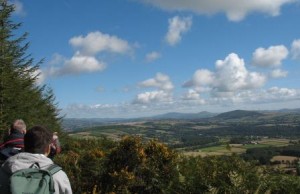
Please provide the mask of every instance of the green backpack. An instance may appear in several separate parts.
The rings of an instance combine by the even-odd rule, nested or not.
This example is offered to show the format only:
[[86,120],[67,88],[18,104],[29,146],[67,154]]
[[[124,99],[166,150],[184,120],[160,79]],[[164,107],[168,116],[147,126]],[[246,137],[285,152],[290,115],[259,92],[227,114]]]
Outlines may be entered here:
[[40,169],[40,167],[38,163],[36,163],[32,165],[31,164],[30,168],[24,169],[19,170],[13,173],[10,178],[10,185],[11,193],[14,194],[51,194],[55,193],[53,177],[51,176],[62,169],[62,168],[55,164],[50,165],[47,169]]

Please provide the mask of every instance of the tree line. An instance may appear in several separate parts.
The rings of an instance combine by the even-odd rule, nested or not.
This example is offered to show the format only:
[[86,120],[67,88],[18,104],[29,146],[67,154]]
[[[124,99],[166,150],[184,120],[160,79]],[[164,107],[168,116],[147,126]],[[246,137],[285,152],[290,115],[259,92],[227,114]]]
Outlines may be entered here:
[[60,131],[60,124],[61,120],[55,99],[52,89],[45,85],[41,86],[37,84],[39,73],[39,65],[44,61],[42,60],[35,62],[33,57],[26,53],[29,47],[29,43],[25,41],[29,33],[24,33],[20,36],[16,36],[15,33],[20,27],[22,23],[15,23],[11,20],[11,16],[14,10],[13,4],[9,4],[6,0],[0,0],[0,51],[0,130],[0,137],[2,137],[14,119],[21,118],[30,126],[42,124],[51,129],[56,131]]

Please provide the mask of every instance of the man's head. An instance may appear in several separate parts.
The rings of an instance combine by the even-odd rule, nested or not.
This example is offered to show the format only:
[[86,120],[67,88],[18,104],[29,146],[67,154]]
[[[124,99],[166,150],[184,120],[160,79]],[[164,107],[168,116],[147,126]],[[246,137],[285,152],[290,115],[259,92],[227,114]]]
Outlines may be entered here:
[[25,134],[26,132],[26,126],[25,122],[21,119],[18,119],[14,121],[12,127],[12,129],[17,130],[21,133]]
[[48,155],[50,150],[50,146],[52,138],[52,134],[50,131],[45,128],[41,126],[34,126],[34,127],[27,131],[27,132],[24,137],[24,140],[25,152],[33,153],[44,154]]

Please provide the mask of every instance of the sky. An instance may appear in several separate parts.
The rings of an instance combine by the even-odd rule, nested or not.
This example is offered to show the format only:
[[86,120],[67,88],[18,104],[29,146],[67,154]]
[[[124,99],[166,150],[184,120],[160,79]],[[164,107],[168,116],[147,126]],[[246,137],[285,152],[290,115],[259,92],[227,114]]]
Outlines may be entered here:
[[23,23],[16,33],[16,36],[25,32],[29,33],[27,40],[30,44],[28,51],[36,61],[44,60],[40,66],[38,84],[45,84],[53,89],[58,107],[66,118],[132,118],[157,115],[170,112],[193,113],[204,111],[217,113],[240,109],[247,110],[273,110],[285,108],[300,108],[300,0],[261,0],[257,1],[241,0],[111,0],[107,1],[93,0],[84,1],[76,0],[10,0],[15,6],[15,12],[12,17],[13,21]]

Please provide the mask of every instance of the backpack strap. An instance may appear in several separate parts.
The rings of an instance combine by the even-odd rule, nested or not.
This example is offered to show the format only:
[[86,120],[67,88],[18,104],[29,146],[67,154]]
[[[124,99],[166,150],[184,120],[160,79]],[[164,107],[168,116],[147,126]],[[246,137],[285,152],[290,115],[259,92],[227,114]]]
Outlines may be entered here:
[[51,193],[55,193],[54,183],[53,178],[52,176],[56,173],[62,169],[61,167],[55,164],[51,164],[50,166],[45,169],[51,174],[51,178],[49,188]]
[[52,175],[53,175],[59,171],[63,169],[59,166],[55,164],[53,164],[46,168],[46,170],[48,170],[51,174]]
[[[63,169],[59,166],[55,164],[52,164],[50,165],[46,168],[44,169],[46,171],[48,172],[50,176],[50,180],[49,185],[50,193],[55,193],[54,181],[52,176],[59,171]],[[32,164],[29,168],[35,168],[39,169],[44,170],[43,169],[40,168],[40,166],[38,162],[36,162]]]

